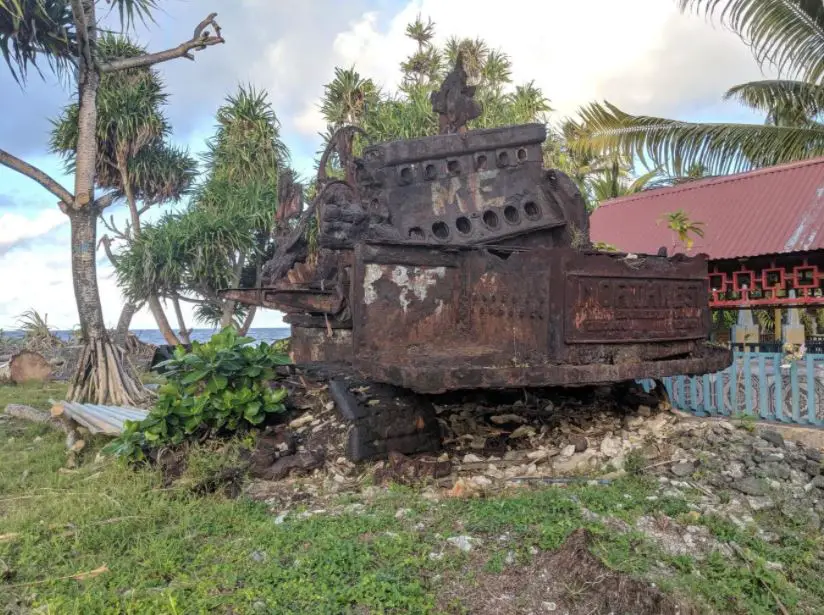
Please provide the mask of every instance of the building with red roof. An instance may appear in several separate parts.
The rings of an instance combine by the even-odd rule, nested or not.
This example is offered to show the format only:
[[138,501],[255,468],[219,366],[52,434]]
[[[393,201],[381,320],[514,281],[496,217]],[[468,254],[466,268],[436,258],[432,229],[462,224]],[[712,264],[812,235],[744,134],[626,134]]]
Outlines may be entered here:
[[704,237],[691,235],[695,242],[689,254],[705,253],[710,259],[710,305],[715,308],[772,307],[799,305],[824,306],[824,157],[766,168],[746,173],[702,179],[671,187],[651,190],[605,202],[590,216],[591,241],[611,244],[623,252],[655,254],[664,246],[670,254],[686,251],[676,233],[669,229],[664,217],[681,209],[691,222],[700,222]]

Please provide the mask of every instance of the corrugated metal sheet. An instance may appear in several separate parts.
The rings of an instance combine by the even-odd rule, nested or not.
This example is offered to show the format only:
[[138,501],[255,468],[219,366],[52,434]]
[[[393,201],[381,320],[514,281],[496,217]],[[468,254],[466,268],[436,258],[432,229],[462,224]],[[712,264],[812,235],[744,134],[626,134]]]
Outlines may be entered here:
[[655,253],[661,246],[666,246],[670,254],[683,251],[683,247],[661,217],[682,208],[692,221],[703,222],[704,238],[696,237],[692,254],[703,253],[716,260],[740,257],[824,249],[824,157],[811,160],[766,168],[751,172],[696,181],[680,186],[650,191],[606,202],[591,215],[591,239],[615,245],[622,251],[641,253]]
[[148,417],[148,411],[137,408],[110,406],[91,404],[82,404],[65,401],[59,401],[55,405],[61,407],[64,414],[94,434],[99,433],[110,435],[119,435],[123,429],[126,420],[140,421]]

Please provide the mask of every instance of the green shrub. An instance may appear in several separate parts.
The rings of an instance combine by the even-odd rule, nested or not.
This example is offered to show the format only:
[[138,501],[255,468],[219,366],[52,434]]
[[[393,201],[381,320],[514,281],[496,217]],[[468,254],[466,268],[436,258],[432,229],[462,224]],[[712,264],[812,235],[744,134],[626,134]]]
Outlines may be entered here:
[[289,359],[269,344],[250,345],[252,338],[240,337],[233,328],[229,327],[212,337],[208,343],[193,342],[190,353],[181,347],[176,348],[173,358],[158,365],[168,368],[165,374],[167,382],[158,388],[158,400],[147,418],[140,422],[127,422],[123,434],[106,448],[111,452],[137,460],[145,458],[146,450],[165,445],[178,445],[191,436],[207,433],[233,432],[261,424],[269,414],[284,412],[283,402],[288,392],[283,388],[271,388],[269,382],[275,379],[275,366],[289,364]]
[[287,337],[279,340],[274,341],[272,345],[276,350],[278,352],[285,354],[289,354],[291,347],[291,338]]

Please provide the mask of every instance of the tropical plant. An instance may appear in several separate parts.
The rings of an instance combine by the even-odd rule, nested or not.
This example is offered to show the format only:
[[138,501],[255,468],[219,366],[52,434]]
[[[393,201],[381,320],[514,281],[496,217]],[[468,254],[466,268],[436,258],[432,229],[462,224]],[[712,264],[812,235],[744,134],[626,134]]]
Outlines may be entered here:
[[[171,129],[161,110],[167,99],[160,77],[150,65],[102,75],[98,92],[96,186],[112,190],[116,198],[125,198],[131,220],[122,232],[111,217],[109,222],[102,220],[118,242],[127,244],[141,234],[141,216],[154,205],[179,201],[187,192],[196,174],[196,162],[184,151],[173,147],[166,142]],[[53,121],[51,149],[63,157],[69,172],[73,171],[77,146],[79,104],[73,103],[66,107],[58,119]],[[179,344],[157,295],[150,294],[136,303],[129,301],[123,306],[114,338],[123,343],[133,314],[143,302],[147,303],[167,344]],[[146,52],[125,37],[105,34],[98,40],[98,57],[103,60],[138,57]],[[116,265],[117,257],[111,248],[112,240],[107,234],[100,239],[112,264]],[[190,343],[179,305],[175,304],[183,342]]]
[[[454,65],[460,52],[469,82],[477,85],[476,97],[484,107],[481,116],[470,122],[469,128],[484,128],[532,122],[545,122],[551,107],[543,92],[531,82],[513,86],[510,58],[501,50],[491,49],[483,39],[451,37],[442,48],[435,45],[435,23],[430,19],[424,20],[419,16],[406,27],[406,35],[417,44],[413,53],[400,63],[401,84],[397,92],[380,91],[372,80],[361,76],[354,68],[335,70],[335,77],[325,88],[320,110],[329,127],[323,137],[323,151],[336,131],[343,126],[352,125],[361,127],[373,142],[415,138],[437,134],[439,129],[438,119],[432,110],[431,95]],[[366,141],[354,135],[345,148],[358,153]],[[328,175],[340,175],[339,162],[334,156],[329,161]]]
[[[684,210],[679,209],[677,211],[664,214],[659,220],[659,222],[666,222],[667,226],[684,246],[687,252],[691,250],[694,244],[694,240],[693,235],[700,237],[704,237],[703,222],[692,221]],[[672,243],[674,248],[675,242]]]
[[[198,24],[191,39],[165,51],[104,60],[99,55],[98,38],[101,31],[97,10],[100,0],[0,0],[0,48],[7,65],[16,79],[25,77],[29,66],[36,66],[39,58],[45,58],[54,69],[75,79],[78,93],[77,137],[73,190],[69,191],[46,173],[4,150],[0,150],[0,163],[31,178],[54,195],[60,208],[69,218],[72,232],[71,261],[76,300],[84,344],[67,395],[70,400],[123,405],[137,405],[149,397],[118,347],[112,344],[105,326],[97,281],[95,248],[97,235],[97,216],[117,197],[114,192],[95,197],[95,176],[97,169],[97,96],[102,75],[154,64],[182,57],[194,58],[193,52],[224,42],[214,13]],[[110,0],[119,11],[122,25],[128,29],[136,18],[146,20],[156,6],[156,0]]]
[[23,312],[18,318],[18,325],[19,329],[23,334],[24,345],[30,350],[48,349],[63,345],[63,341],[53,333],[52,328],[48,323],[48,314],[42,315],[36,310],[32,308]]
[[214,335],[205,345],[194,340],[190,353],[180,346],[175,349],[173,358],[158,365],[165,370],[166,383],[159,388],[157,401],[147,418],[139,422],[127,422],[122,434],[110,444],[107,450],[133,460],[143,460],[150,449],[168,445],[178,445],[188,438],[243,430],[261,424],[271,415],[284,412],[283,402],[287,396],[286,388],[269,386],[276,378],[275,367],[290,363],[288,358],[266,343],[254,345],[251,338],[239,336],[233,328],[227,328]]
[[677,0],[682,11],[694,10],[709,16],[718,16],[723,24],[738,33],[751,49],[760,65],[774,67],[778,72],[780,79],[751,82],[733,87],[724,95],[766,115],[764,124],[716,123],[694,123],[627,113],[609,102],[590,104],[580,111],[586,131],[581,144],[600,152],[620,152],[664,167],[674,176],[684,175],[692,165],[701,164],[712,174],[724,174],[824,155],[824,126],[821,122],[821,112],[824,107],[824,6],[819,0]]
[[295,186],[294,173],[287,169],[288,151],[280,138],[279,123],[266,94],[251,87],[241,87],[237,94],[229,96],[217,112],[217,128],[215,136],[207,142],[207,151],[204,157],[205,180],[194,189],[189,205],[182,211],[165,215],[153,224],[145,225],[142,233],[119,255],[116,270],[120,287],[130,300],[135,302],[154,294],[172,299],[178,311],[180,301],[196,303],[195,316],[200,322],[223,327],[234,325],[244,334],[251,325],[256,311],[221,297],[220,289],[260,286],[263,260],[273,252],[273,238],[281,197],[287,200],[283,207],[296,207],[293,201],[298,190],[282,192],[279,188],[281,182]]

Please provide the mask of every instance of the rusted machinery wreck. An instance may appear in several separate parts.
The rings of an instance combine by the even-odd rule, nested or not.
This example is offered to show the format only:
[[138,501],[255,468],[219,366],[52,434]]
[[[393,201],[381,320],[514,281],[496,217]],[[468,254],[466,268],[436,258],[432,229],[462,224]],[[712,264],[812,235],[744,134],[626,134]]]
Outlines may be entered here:
[[[322,162],[318,196],[267,264],[261,288],[226,290],[224,295],[244,303],[283,311],[292,329],[291,346],[295,364],[341,366],[384,391],[384,405],[366,406],[338,379],[329,386],[345,417],[354,422],[349,455],[357,460],[394,449],[406,453],[429,449],[437,438],[437,422],[421,395],[457,390],[597,385],[721,370],[731,363],[730,351],[707,346],[710,324],[707,262],[703,256],[632,255],[594,251],[590,242],[587,210],[575,185],[563,172],[543,169],[541,149],[547,133],[542,123],[467,131],[466,123],[481,113],[460,62],[433,97],[433,109],[440,114],[441,135],[369,145],[360,159],[351,157],[353,128],[341,130],[333,144],[346,175],[343,180],[327,180]],[[307,227],[317,223],[317,250],[308,249]]]

